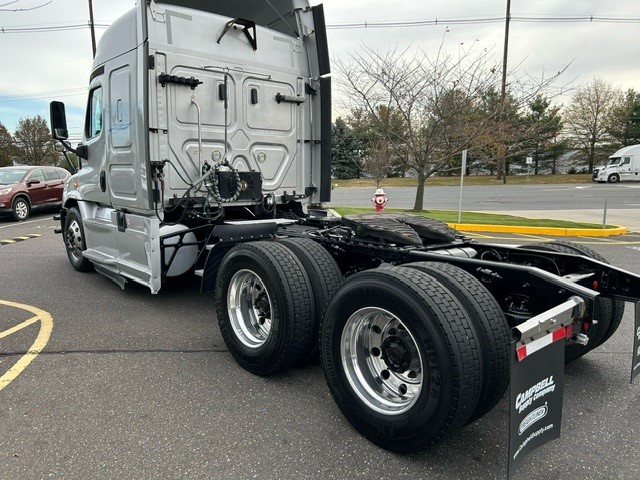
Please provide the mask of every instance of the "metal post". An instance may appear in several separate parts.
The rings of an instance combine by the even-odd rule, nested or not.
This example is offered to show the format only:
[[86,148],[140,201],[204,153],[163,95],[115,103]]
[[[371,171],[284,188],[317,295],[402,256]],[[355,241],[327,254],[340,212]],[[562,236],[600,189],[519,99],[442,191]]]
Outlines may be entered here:
[[607,210],[608,197],[605,197],[605,202],[603,216],[603,228],[606,228]]
[[95,33],[94,22],[93,11],[92,0],[89,0],[89,6],[90,26],[91,36],[92,46],[93,58],[95,58],[96,52],[96,44]]
[[460,185],[459,200],[458,219],[458,223],[461,223],[461,217],[462,199],[463,191],[464,177],[466,169],[467,155],[467,151],[466,149],[462,151],[462,159],[461,176]]

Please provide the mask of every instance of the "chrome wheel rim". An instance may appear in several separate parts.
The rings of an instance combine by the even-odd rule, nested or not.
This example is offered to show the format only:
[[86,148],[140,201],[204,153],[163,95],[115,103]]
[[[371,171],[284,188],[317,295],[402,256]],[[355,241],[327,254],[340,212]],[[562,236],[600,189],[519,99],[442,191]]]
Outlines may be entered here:
[[423,360],[413,335],[397,317],[388,311],[377,307],[367,307],[354,312],[347,321],[341,337],[340,350],[343,368],[349,383],[360,400],[377,412],[389,415],[399,415],[409,410],[416,402],[424,386],[425,373]]
[[265,344],[269,337],[272,329],[272,319],[273,305],[267,290],[260,277],[252,271],[247,269],[242,269],[235,273],[231,279],[227,295],[228,312],[231,325],[236,336],[243,345],[253,349],[258,348]]
[[28,207],[27,203],[21,200],[15,203],[15,212],[19,219],[23,219],[27,218],[28,214]]
[[70,254],[74,259],[78,261],[82,259],[82,238],[80,225],[78,221],[74,219],[70,223],[67,228],[66,233],[66,237],[67,247]]

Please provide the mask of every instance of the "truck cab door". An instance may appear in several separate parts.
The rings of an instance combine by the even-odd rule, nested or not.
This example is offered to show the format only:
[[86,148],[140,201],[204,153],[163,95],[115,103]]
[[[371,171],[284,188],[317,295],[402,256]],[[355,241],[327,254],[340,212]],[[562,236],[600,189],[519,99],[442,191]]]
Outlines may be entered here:
[[620,180],[632,180],[633,175],[631,163],[631,157],[626,156],[622,158],[620,163],[618,167],[618,171],[620,176]]
[[84,166],[78,176],[79,188],[84,200],[104,206],[110,205],[110,195],[107,187],[105,146],[104,117],[104,89],[102,83],[102,74],[92,78],[89,94],[84,129],[84,143],[87,149],[87,158],[83,162]]

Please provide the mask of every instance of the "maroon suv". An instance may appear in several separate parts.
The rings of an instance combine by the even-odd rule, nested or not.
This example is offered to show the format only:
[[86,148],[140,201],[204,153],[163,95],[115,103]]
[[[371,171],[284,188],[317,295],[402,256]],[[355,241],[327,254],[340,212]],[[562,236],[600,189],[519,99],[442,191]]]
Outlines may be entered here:
[[7,214],[12,214],[15,220],[20,221],[27,219],[32,209],[42,207],[52,207],[61,205],[64,184],[70,176],[69,172],[61,168],[45,166],[13,166],[11,167],[0,167],[0,215]]

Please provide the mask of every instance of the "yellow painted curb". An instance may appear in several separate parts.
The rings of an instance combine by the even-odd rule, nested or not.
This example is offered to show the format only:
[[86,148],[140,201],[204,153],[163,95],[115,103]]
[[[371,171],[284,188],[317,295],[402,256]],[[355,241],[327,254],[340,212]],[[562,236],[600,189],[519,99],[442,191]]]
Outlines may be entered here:
[[448,225],[453,228],[462,231],[473,231],[482,232],[528,234],[538,235],[561,236],[570,236],[577,237],[582,236],[599,237],[621,235],[628,233],[627,227],[618,227],[607,229],[587,229],[577,228],[545,227],[514,226],[496,225],[468,224],[448,223]]

